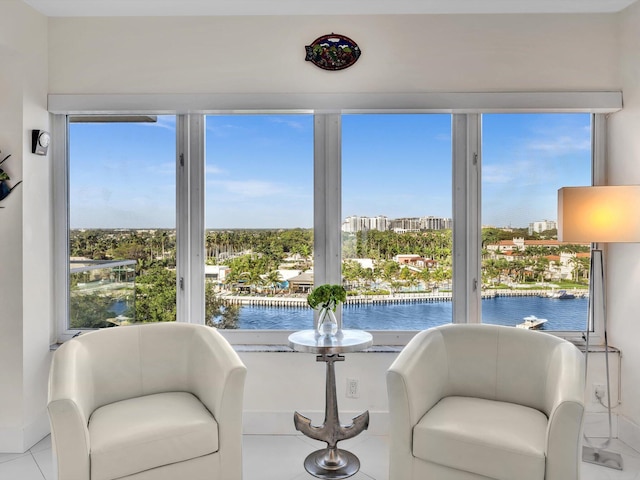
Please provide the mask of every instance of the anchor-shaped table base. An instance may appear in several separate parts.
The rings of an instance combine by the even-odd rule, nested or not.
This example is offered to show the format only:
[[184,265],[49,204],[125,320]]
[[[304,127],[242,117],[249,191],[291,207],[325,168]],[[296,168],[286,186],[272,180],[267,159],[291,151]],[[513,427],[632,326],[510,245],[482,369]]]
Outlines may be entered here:
[[357,473],[360,467],[359,459],[353,453],[337,448],[337,442],[352,438],[368,428],[369,420],[369,412],[367,411],[355,417],[351,425],[341,425],[339,420],[336,391],[334,361],[344,361],[344,357],[338,354],[322,354],[317,356],[316,360],[327,362],[326,377],[326,394],[325,417],[323,425],[319,426],[313,426],[310,419],[296,412],[294,414],[294,420],[295,428],[306,436],[327,443],[327,448],[315,451],[306,457],[304,464],[306,471],[317,478],[328,479],[345,479]]

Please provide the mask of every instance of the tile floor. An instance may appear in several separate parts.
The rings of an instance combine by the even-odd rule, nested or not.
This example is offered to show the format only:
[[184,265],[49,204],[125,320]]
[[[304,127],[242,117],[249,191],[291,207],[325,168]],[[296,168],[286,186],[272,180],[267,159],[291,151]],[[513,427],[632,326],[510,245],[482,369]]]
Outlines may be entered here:
[[[323,444],[302,436],[293,436],[245,435],[243,448],[244,466],[244,480],[307,480],[315,478],[305,472],[302,464],[304,457],[316,449],[321,448]],[[0,454],[0,480],[57,480],[53,467],[50,437],[46,437],[25,454]],[[341,446],[357,455],[361,461],[361,470],[351,479],[356,480],[388,480],[388,462],[387,458],[388,440],[386,436],[369,435],[365,433],[351,440],[340,442]],[[614,440],[611,449],[621,453],[625,464],[625,469],[620,471],[582,462],[582,480],[640,480],[640,453],[632,449],[622,442]]]

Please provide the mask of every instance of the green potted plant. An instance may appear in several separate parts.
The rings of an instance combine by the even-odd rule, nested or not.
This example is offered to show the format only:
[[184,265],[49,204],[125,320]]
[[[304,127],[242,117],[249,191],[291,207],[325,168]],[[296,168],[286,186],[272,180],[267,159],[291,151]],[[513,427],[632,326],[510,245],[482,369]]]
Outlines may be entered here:
[[335,335],[339,330],[337,320],[334,313],[338,305],[346,300],[346,291],[342,285],[337,285],[323,284],[313,289],[309,294],[307,298],[307,302],[310,307],[319,311],[317,329],[318,333],[322,335]]

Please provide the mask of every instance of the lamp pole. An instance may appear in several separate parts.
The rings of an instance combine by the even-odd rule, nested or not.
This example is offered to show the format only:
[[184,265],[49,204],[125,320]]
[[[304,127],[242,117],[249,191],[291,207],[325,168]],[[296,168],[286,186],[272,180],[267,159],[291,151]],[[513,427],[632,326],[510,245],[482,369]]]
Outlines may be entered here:
[[583,461],[620,470],[624,469],[621,454],[605,450],[611,444],[612,436],[611,393],[609,363],[609,350],[607,334],[607,320],[604,257],[602,249],[593,248],[591,252],[590,267],[591,274],[589,287],[588,318],[585,339],[585,386],[587,381],[590,330],[595,323],[595,276],[597,275],[601,283],[602,295],[603,329],[606,377],[607,407],[609,431],[607,440],[601,445],[595,446],[584,433],[584,439],[588,445],[583,446]]

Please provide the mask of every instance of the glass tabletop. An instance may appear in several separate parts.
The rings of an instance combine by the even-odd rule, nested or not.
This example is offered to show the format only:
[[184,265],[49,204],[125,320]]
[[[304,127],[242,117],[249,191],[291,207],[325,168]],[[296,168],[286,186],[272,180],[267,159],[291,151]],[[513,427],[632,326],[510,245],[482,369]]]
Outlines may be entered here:
[[335,336],[318,334],[315,330],[303,330],[292,333],[288,338],[290,347],[296,351],[308,353],[325,354],[336,354],[352,352],[364,350],[372,345],[372,335],[366,331],[360,330],[351,330],[345,329]]

